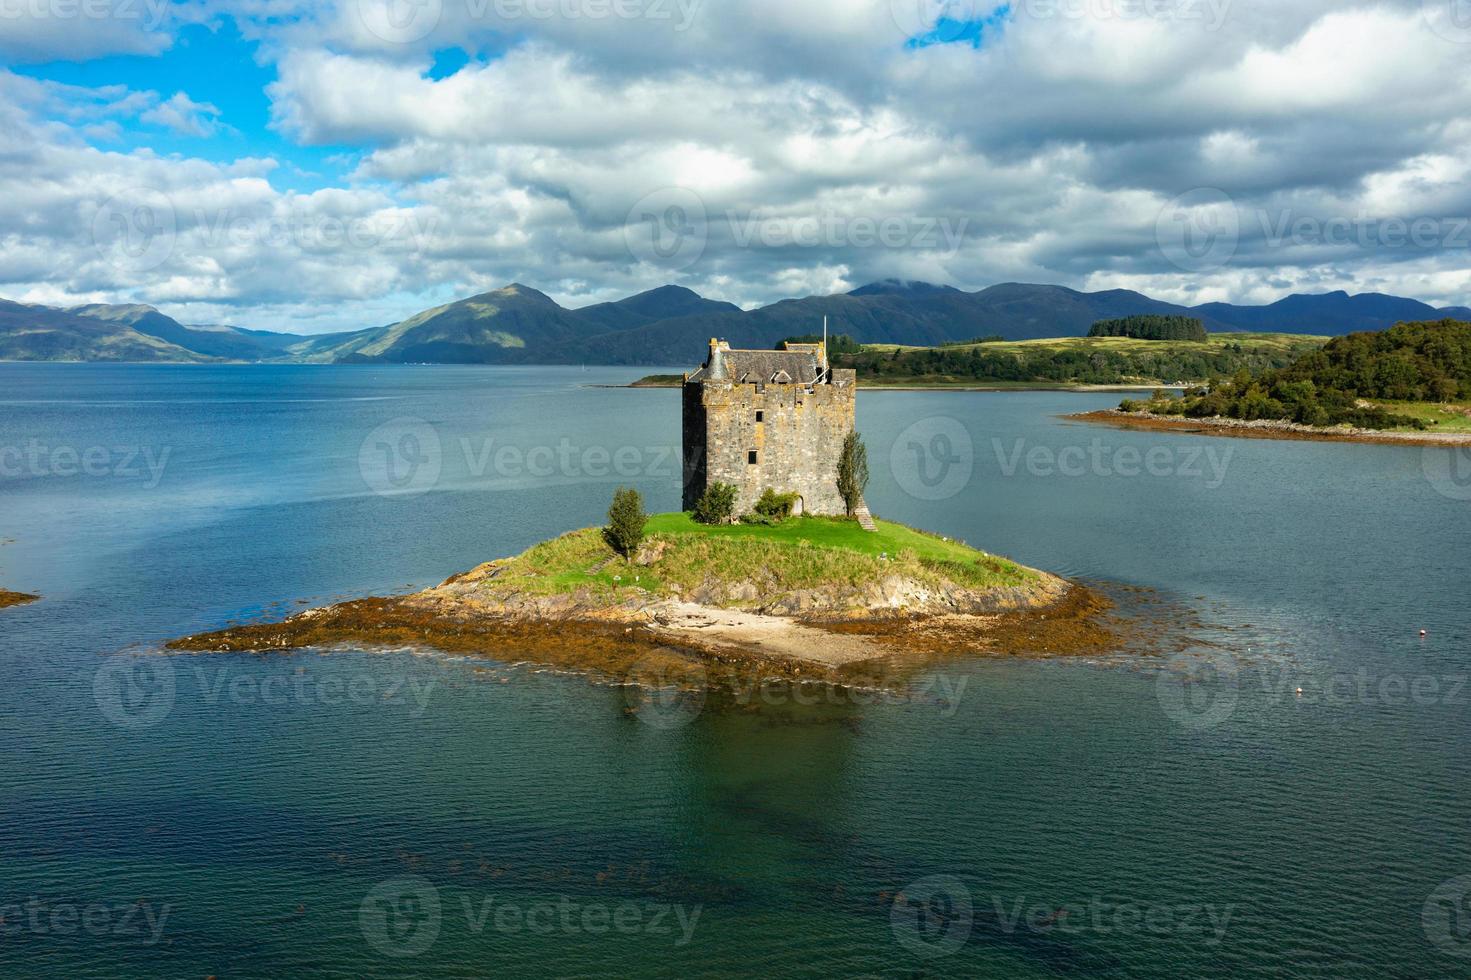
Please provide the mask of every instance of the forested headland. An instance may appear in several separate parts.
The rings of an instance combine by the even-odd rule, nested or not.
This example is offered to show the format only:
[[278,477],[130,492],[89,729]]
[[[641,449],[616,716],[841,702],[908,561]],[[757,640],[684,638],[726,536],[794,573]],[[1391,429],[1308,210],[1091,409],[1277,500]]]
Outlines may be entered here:
[[1452,403],[1471,400],[1471,323],[1447,319],[1442,321],[1400,323],[1385,331],[1357,333],[1335,338],[1319,349],[1305,353],[1289,365],[1255,375],[1241,370],[1230,379],[1207,388],[1188,391],[1184,398],[1158,396],[1148,401],[1124,400],[1120,409],[1199,418],[1222,417],[1245,420],[1279,420],[1314,426],[1350,425],[1370,429],[1429,428],[1429,422],[1375,402]]

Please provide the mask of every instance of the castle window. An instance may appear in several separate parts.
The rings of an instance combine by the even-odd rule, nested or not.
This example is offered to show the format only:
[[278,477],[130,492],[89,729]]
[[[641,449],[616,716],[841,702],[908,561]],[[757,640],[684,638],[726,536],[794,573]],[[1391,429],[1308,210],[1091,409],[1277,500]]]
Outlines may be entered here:
[[758,453],[755,449],[748,451],[748,465],[757,465],[758,461]]
[[762,423],[764,420],[764,410],[757,410],[755,413],[755,421],[758,423]]

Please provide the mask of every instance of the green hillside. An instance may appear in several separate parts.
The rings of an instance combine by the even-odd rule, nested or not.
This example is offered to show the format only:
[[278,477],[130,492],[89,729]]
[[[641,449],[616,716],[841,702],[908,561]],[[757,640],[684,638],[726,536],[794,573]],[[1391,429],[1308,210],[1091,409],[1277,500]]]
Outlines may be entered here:
[[738,309],[730,304],[707,300],[684,288],[664,287],[618,301],[577,310],[565,309],[548,296],[523,284],[515,284],[421,312],[399,323],[321,342],[292,351],[308,360],[330,362],[381,361],[400,363],[565,363],[571,359],[603,364],[624,344],[619,338],[652,321],[689,314],[720,315]]
[[857,369],[861,384],[914,385],[1037,383],[1072,384],[1162,384],[1200,382],[1245,371],[1254,373],[1283,367],[1327,342],[1327,338],[1292,334],[1217,334],[1203,342],[1142,340],[1122,337],[1070,337],[934,347],[909,347],[894,345],[866,345],[861,354],[834,357],[835,365]]
[[143,333],[123,319],[101,319],[52,308],[0,300],[0,360],[147,362],[200,362],[212,359],[153,335]]

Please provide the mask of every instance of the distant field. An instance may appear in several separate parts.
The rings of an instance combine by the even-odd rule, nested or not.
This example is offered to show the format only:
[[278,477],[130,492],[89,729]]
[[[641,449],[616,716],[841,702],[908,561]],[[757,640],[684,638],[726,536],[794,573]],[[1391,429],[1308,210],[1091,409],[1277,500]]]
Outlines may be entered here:
[[865,344],[864,351],[871,352],[939,350],[952,351],[966,351],[981,349],[987,352],[1010,352],[1018,354],[1041,351],[1113,352],[1122,354],[1157,353],[1172,351],[1211,352],[1230,350],[1236,346],[1255,351],[1275,351],[1293,354],[1302,353],[1325,344],[1329,338],[1324,336],[1276,333],[1222,333],[1213,335],[1204,343],[1192,341],[1157,341],[1110,337],[1068,337],[958,345],[935,348],[886,344]]
[[1196,384],[1245,372],[1255,374],[1284,367],[1327,342],[1326,337],[1273,333],[1217,334],[1206,340],[1150,340],[1116,337],[1067,337],[1020,341],[1002,341],[934,347],[866,345],[861,353],[836,357],[835,364],[856,369],[861,383],[872,386],[929,387],[1008,387],[1155,386],[1175,383]]

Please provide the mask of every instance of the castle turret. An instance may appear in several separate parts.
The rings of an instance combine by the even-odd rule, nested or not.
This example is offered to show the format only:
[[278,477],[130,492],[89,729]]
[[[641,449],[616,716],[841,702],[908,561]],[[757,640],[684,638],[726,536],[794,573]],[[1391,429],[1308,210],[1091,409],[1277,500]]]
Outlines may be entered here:
[[724,354],[729,350],[728,342],[712,338],[709,343],[709,356],[706,369],[706,377],[710,380],[727,380],[729,376]]

